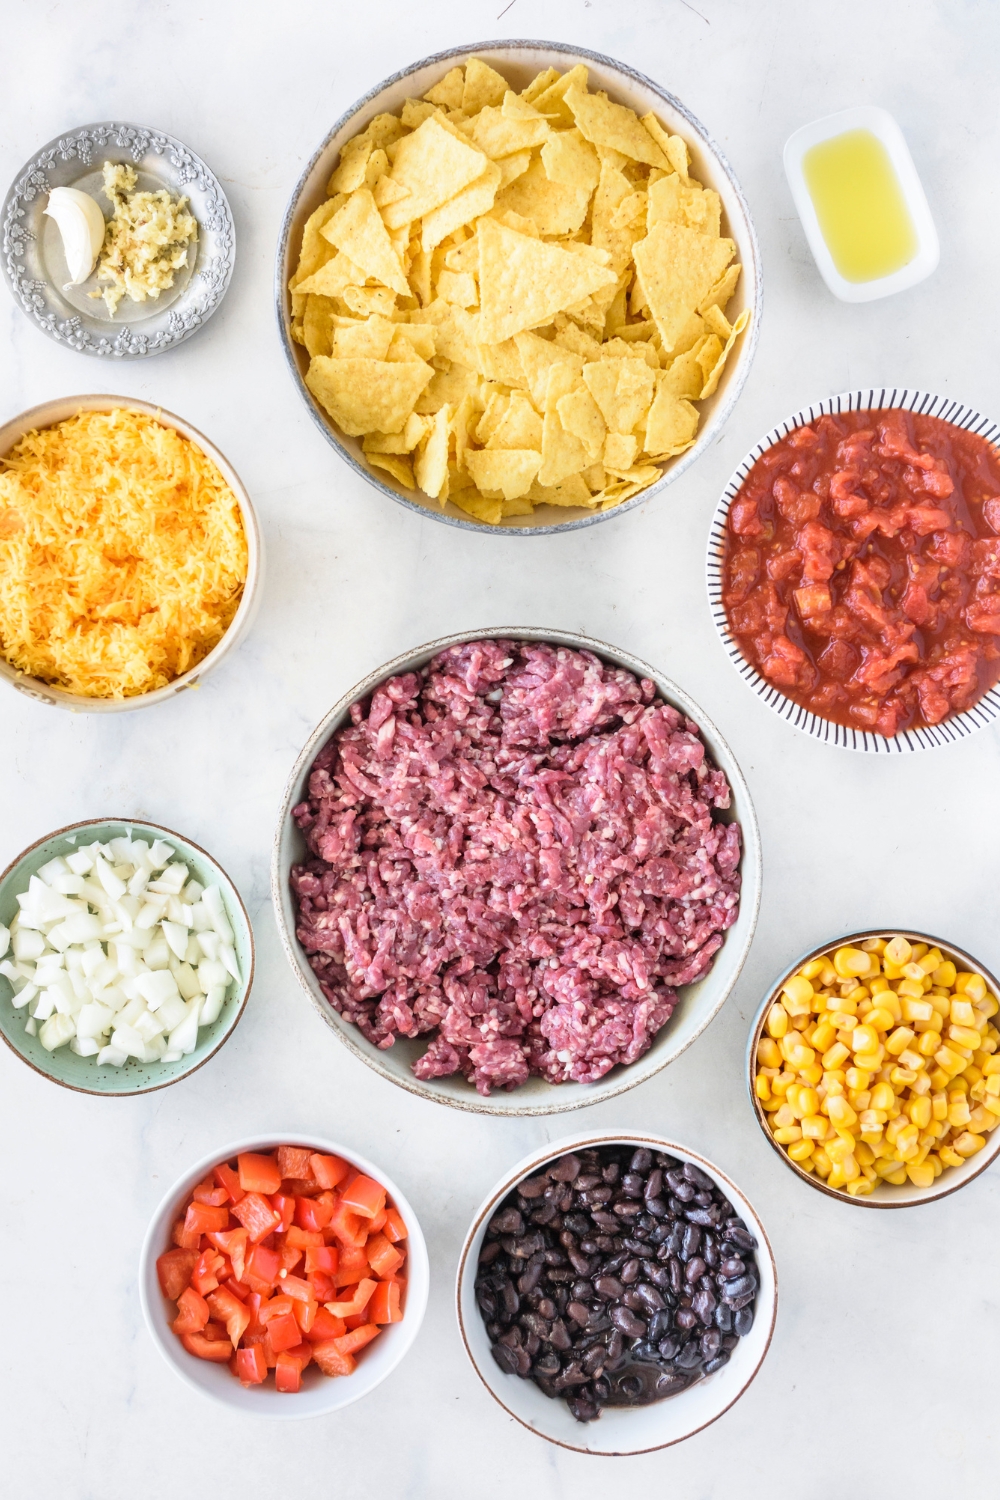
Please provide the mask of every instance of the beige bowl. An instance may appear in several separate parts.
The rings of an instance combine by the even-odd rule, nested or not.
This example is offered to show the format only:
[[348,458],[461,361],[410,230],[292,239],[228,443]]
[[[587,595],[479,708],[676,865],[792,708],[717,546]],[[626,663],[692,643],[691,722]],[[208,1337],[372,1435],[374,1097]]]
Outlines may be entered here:
[[[762,300],[761,258],[748,204],[727,158],[699,120],[680,101],[651,79],[604,55],[560,43],[514,40],[459,47],[425,58],[379,84],[341,116],[313,156],[293,192],[280,231],[275,276],[275,307],[286,359],[300,393],[318,429],[355,471],[386,496],[421,514],[471,531],[509,535],[536,535],[593,525],[637,507],[681,476],[717,440],[746,380],[756,347]],[[505,518],[497,527],[479,523],[450,502],[444,506],[395,482],[385,471],[372,469],[363,455],[360,440],[343,435],[308,391],[304,378],[310,357],[291,337],[291,307],[288,282],[299,260],[304,223],[326,197],[325,188],[344,144],[381,112],[397,113],[407,98],[420,97],[452,68],[474,57],[489,63],[518,90],[549,65],[565,71],[581,62],[589,68],[591,86],[606,91],[612,100],[643,113],[653,110],[672,132],[682,136],[690,148],[693,175],[720,194],[723,207],[723,231],[735,241],[743,273],[726,315],[732,320],[746,308],[751,312],[750,326],[741,337],[713,395],[698,406],[702,417],[695,445],[667,465],[660,479],[629,501],[607,512],[542,505],[529,516]]]
[[[745,781],[728,745],[701,709],[680,687],[639,659],[616,648],[581,635],[540,628],[492,627],[441,638],[400,656],[374,671],[342,697],[314,730],[300,754],[286,787],[272,853],[272,900],[283,947],[296,976],[320,1017],[350,1051],[384,1078],[421,1097],[474,1112],[507,1116],[545,1115],[585,1107],[620,1094],[653,1076],[680,1055],[705,1029],[723,1005],[736,982],[752,940],[760,901],[761,859],[759,828]],[[743,836],[741,905],[737,922],[729,929],[709,971],[698,981],[682,988],[673,1014],[641,1058],[629,1066],[616,1065],[599,1082],[553,1084],[534,1075],[511,1093],[501,1090],[484,1099],[461,1075],[424,1081],[413,1076],[411,1065],[425,1050],[428,1038],[398,1039],[385,1051],[373,1045],[327,1001],[296,937],[296,912],[289,881],[290,869],[306,856],[306,844],[290,813],[304,797],[313,760],[335,730],[348,721],[351,705],[369,695],[390,676],[418,670],[449,645],[485,638],[541,641],[591,652],[606,662],[653,681],[663,699],[690,717],[697,725],[713,763],[725,773],[732,790],[732,806],[727,816],[740,822]]]
[[164,687],[142,695],[121,699],[94,698],[67,692],[16,670],[0,656],[0,677],[21,693],[43,704],[85,713],[111,713],[133,710],[160,703],[197,684],[227,656],[249,630],[259,605],[264,565],[262,537],[254,509],[244,485],[228,460],[201,432],[183,418],[143,400],[105,395],[82,395],[55,399],[27,410],[0,426],[0,455],[5,455],[28,431],[50,427],[83,412],[109,412],[120,408],[144,413],[196,443],[216,465],[237,498],[248,547],[248,570],[242,598],[234,619],[218,644],[195,666]]
[[746,1071],[747,1085],[755,1116],[766,1139],[784,1163],[801,1180],[839,1202],[864,1208],[889,1209],[917,1206],[943,1198],[960,1189],[990,1166],[1000,1152],[1000,1128],[992,1132],[983,1148],[960,1167],[947,1168],[931,1187],[921,1188],[909,1183],[900,1187],[883,1181],[870,1195],[856,1196],[830,1187],[814,1173],[808,1173],[789,1157],[784,1147],[774,1140],[764,1111],[754,1089],[755,1057],[770,1007],[778,998],[785,982],[805,964],[841,946],[856,946],[866,940],[900,935],[912,944],[921,943],[938,948],[961,969],[981,973],[994,995],[1000,997],[1000,982],[974,957],[956,946],[932,935],[898,929],[875,929],[848,934],[825,942],[797,958],[781,976],[763,1002],[751,1026],[747,1054]]

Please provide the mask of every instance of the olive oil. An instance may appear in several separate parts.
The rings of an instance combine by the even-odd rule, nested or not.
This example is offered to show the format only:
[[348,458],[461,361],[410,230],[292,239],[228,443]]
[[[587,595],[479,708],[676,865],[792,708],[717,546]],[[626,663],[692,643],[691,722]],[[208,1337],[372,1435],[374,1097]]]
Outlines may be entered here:
[[881,279],[900,270],[915,258],[920,243],[905,197],[885,145],[868,129],[853,129],[814,145],[802,157],[802,172],[817,215],[821,232],[839,274],[848,282],[861,283]]

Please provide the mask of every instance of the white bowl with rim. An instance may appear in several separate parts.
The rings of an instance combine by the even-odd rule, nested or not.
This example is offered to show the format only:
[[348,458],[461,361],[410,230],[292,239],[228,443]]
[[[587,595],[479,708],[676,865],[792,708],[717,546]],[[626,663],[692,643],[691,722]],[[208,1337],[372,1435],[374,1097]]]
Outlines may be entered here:
[[[580,634],[534,627],[492,627],[443,637],[403,654],[375,670],[340,698],[313,731],[296,761],[284,793],[272,855],[272,899],[282,945],[297,979],[320,1017],[352,1054],[386,1079],[423,1098],[478,1113],[511,1116],[544,1115],[586,1107],[635,1087],[671,1063],[706,1029],[731,992],[750,948],[759,908],[761,879],[760,835],[748,788],[729,746],[712,722],[681,687],[632,654]],[[446,647],[474,640],[499,638],[547,643],[591,652],[607,663],[653,681],[661,698],[695,721],[712,762],[725,773],[732,792],[732,805],[722,819],[741,823],[742,837],[740,913],[704,977],[682,988],[673,1014],[642,1057],[628,1066],[616,1065],[599,1082],[554,1084],[533,1075],[511,1093],[501,1090],[482,1098],[461,1074],[421,1081],[413,1075],[411,1065],[425,1050],[428,1038],[397,1038],[391,1047],[380,1050],[332,1008],[296,937],[296,910],[289,879],[291,868],[307,856],[306,841],[291,817],[292,810],[304,797],[313,760],[335,731],[349,721],[351,705],[367,697],[389,677],[420,669]]]
[[[761,257],[749,207],[732,168],[716,141],[683,103],[656,82],[624,64],[602,54],[560,42],[511,40],[461,46],[426,57],[382,81],[341,115],[309,161],[290,198],[279,233],[274,286],[275,308],[283,349],[292,377],[317,428],[351,468],[382,494],[417,513],[471,531],[491,534],[529,536],[588,527],[638,507],[684,474],[718,438],[745,383],[757,345],[762,303]],[[377,113],[397,113],[407,98],[419,98],[454,67],[476,57],[487,63],[520,90],[539,72],[553,65],[563,72],[582,62],[589,70],[591,88],[603,89],[612,100],[644,114],[653,110],[671,132],[682,136],[690,149],[692,175],[719,194],[723,208],[723,232],[735,241],[743,273],[725,315],[733,322],[742,311],[750,310],[750,323],[737,342],[715,393],[697,408],[702,414],[695,445],[668,463],[660,479],[628,501],[606,512],[577,507],[538,506],[530,516],[504,518],[498,526],[482,524],[449,502],[443,508],[417,490],[410,490],[367,463],[359,439],[343,435],[304,384],[310,356],[291,336],[291,302],[287,284],[298,262],[305,220],[326,198],[325,188],[344,144],[363,130]]]
[[[284,1135],[272,1133],[245,1138],[213,1150],[189,1169],[164,1196],[150,1223],[142,1248],[139,1267],[139,1296],[145,1322],[156,1347],[177,1375],[192,1389],[241,1413],[281,1419],[294,1419],[325,1415],[343,1409],[370,1393],[401,1363],[416,1339],[426,1308],[429,1284],[429,1264],[426,1243],[416,1215],[406,1196],[383,1170],[346,1145],[318,1136],[292,1131]],[[239,1153],[269,1151],[283,1143],[339,1156],[384,1187],[407,1227],[405,1273],[407,1281],[401,1322],[385,1326],[380,1336],[357,1355],[357,1369],[348,1377],[328,1377],[313,1362],[302,1374],[302,1388],[296,1393],[278,1393],[270,1376],[262,1385],[244,1387],[227,1366],[190,1356],[170,1326],[174,1305],[161,1293],[155,1260],[171,1247],[171,1229],[195,1186],[218,1164],[234,1159]]]
[[757,460],[796,428],[815,422],[824,415],[837,415],[843,412],[901,410],[938,418],[977,435],[1000,450],[1000,426],[973,407],[950,398],[912,389],[883,387],[841,392],[803,408],[776,425],[745,456],[726,485],[711,521],[706,562],[706,580],[711,615],[728,658],[743,680],[768,707],[796,729],[825,744],[878,755],[906,753],[954,744],[1000,718],[1000,683],[990,689],[972,708],[934,725],[904,730],[890,739],[871,731],[841,725],[818,715],[789,698],[781,689],[763,677],[744,655],[731,630],[723,600],[723,565],[731,506]]
[[264,574],[263,538],[249,494],[230,462],[204,434],[183,418],[149,402],[133,398],[104,395],[82,395],[54,399],[24,411],[0,426],[0,456],[6,455],[29,431],[52,427],[83,412],[108,412],[121,409],[143,413],[195,443],[219,470],[237,499],[248,550],[247,578],[235,616],[219,642],[196,665],[161,688],[137,696],[122,698],[97,698],[69,692],[17,670],[0,654],[0,679],[36,702],[80,713],[117,713],[153,706],[197,686],[209,672],[214,670],[248,633],[259,606]]
[[[460,1255],[456,1283],[456,1313],[463,1346],[479,1378],[506,1413],[529,1430],[560,1447],[582,1453],[621,1456],[645,1453],[668,1447],[703,1430],[724,1414],[743,1395],[760,1369],[771,1341],[777,1312],[777,1270],[771,1245],[760,1219],[747,1198],[718,1166],[694,1151],[671,1140],[643,1132],[602,1130],[586,1132],[549,1143],[520,1160],[488,1194],[475,1214]],[[491,1217],[514,1185],[566,1152],[613,1144],[631,1145],[668,1153],[703,1170],[726,1196],[759,1244],[755,1252],[760,1279],[751,1331],[739,1339],[726,1365],[674,1396],[637,1408],[604,1408],[598,1420],[579,1424],[564,1401],[547,1397],[531,1380],[504,1373],[494,1361],[485,1324],[475,1298],[475,1281],[479,1255]]]

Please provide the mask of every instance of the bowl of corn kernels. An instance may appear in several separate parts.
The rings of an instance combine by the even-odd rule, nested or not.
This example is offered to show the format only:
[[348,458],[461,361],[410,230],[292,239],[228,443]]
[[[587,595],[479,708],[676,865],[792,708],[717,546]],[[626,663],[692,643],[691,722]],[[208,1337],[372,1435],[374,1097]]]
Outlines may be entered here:
[[999,983],[971,954],[926,934],[869,930],[817,947],[790,967],[766,998],[752,1026],[748,1050],[748,1083],[755,1114],[770,1144],[802,1179],[832,1196],[869,1208],[910,1207],[945,1196],[978,1175],[1000,1152],[1000,1034],[997,1024]]

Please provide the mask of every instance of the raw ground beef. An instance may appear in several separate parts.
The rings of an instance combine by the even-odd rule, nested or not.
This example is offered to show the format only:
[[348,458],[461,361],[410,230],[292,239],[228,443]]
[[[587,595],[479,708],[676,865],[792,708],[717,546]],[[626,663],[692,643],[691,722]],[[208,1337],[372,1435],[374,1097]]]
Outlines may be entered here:
[[583,652],[541,644],[485,639],[450,647],[419,672],[393,677],[351,710],[351,726],[337,730],[313,762],[306,799],[292,811],[311,853],[290,875],[298,906],[297,935],[330,1003],[381,1049],[400,1037],[431,1037],[413,1072],[423,1080],[461,1071],[485,1096],[495,1087],[514,1088],[535,1073],[554,1083],[595,1081],[615,1065],[640,1058],[673,1012],[677,987],[704,975],[738,913],[740,828],[716,815],[731,804],[728,780],[708,762],[696,725],[656,698],[654,685]]

